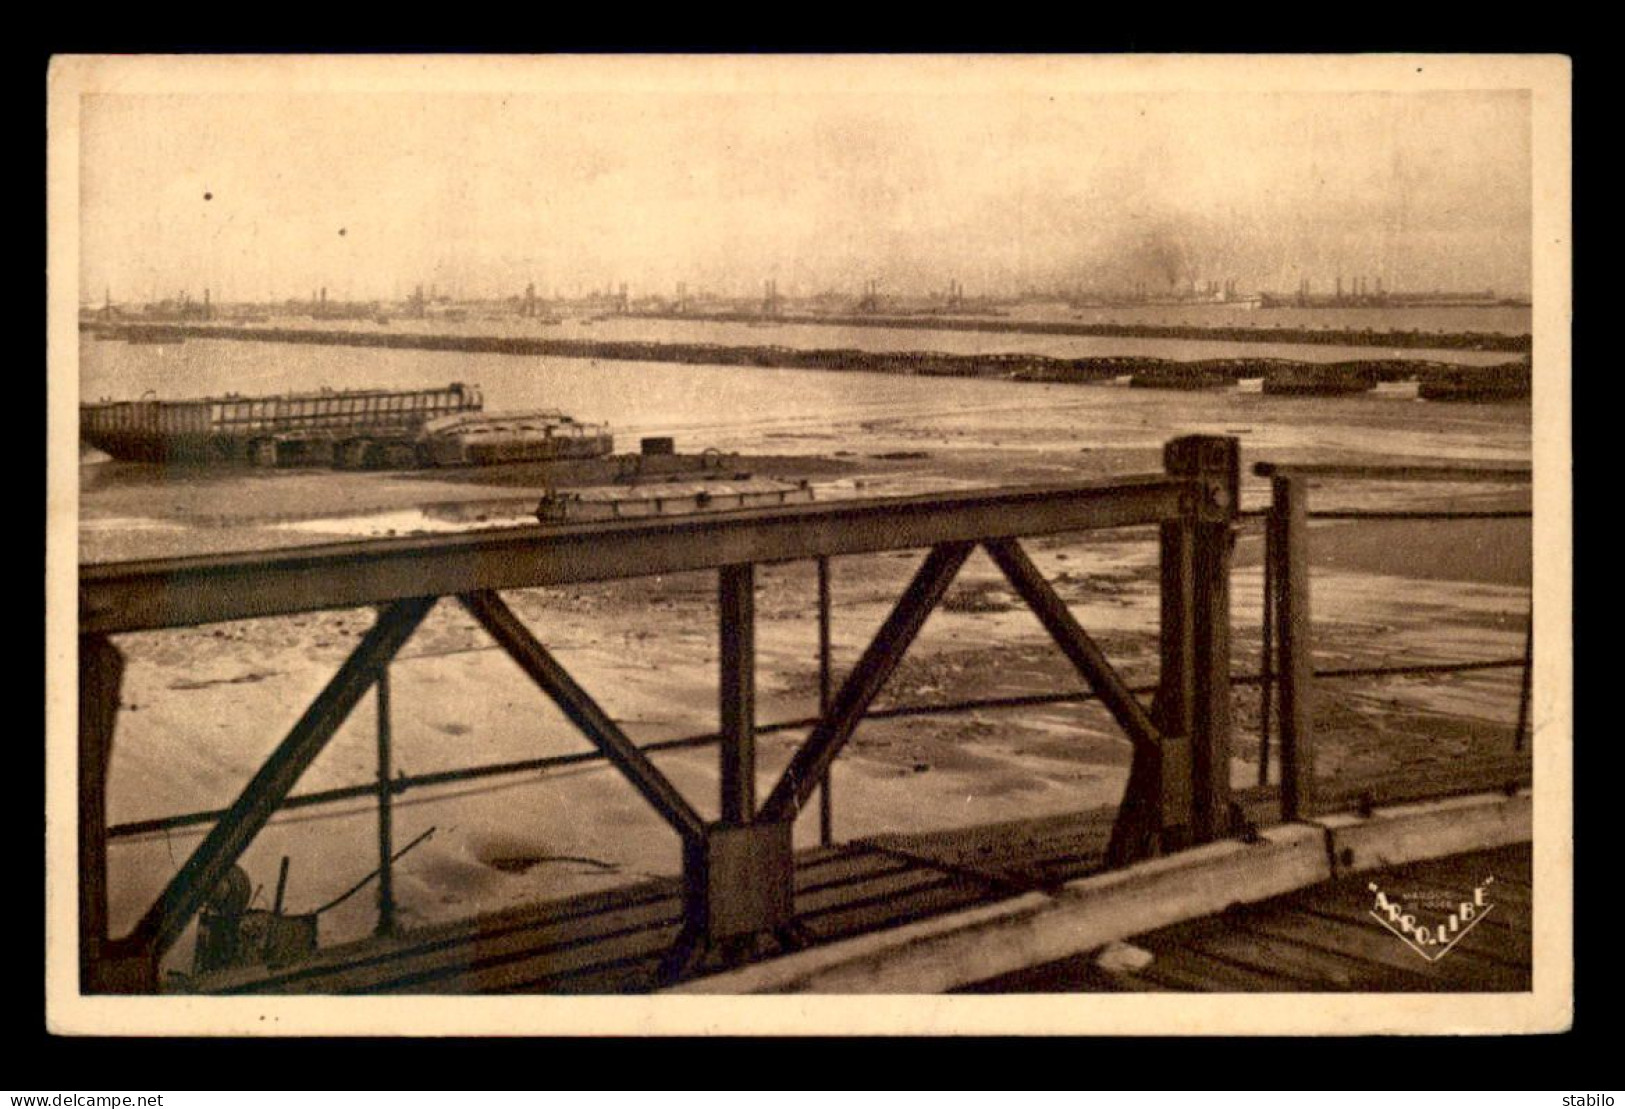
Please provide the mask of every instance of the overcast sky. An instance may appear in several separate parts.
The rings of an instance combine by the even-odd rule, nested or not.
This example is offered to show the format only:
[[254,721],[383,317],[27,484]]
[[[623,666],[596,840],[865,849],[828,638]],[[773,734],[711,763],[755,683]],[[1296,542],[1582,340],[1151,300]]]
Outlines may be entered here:
[[1105,288],[1137,281],[1238,280],[1244,288],[1294,289],[1301,275],[1328,291],[1335,275],[1382,277],[1388,288],[1485,288],[1520,294],[1529,291],[1531,194],[1529,98],[1518,92],[1136,94],[812,91],[805,86],[778,92],[512,94],[92,95],[82,101],[82,278],[84,297],[140,300],[210,286],[218,299],[306,296],[321,284],[335,297],[402,297],[419,281],[466,296],[517,294],[530,279],[548,294],[628,282],[634,294],[671,292],[676,283],[744,293],[775,277],[781,292],[856,291],[871,277],[889,292],[926,292],[958,279],[971,294],[1061,283]]

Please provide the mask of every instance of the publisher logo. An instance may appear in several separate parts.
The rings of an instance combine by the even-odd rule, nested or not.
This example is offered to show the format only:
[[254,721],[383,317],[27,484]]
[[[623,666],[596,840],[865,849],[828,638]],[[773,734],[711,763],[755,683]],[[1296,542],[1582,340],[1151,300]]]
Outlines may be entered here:
[[1456,944],[1496,907],[1488,895],[1495,878],[1489,876],[1466,896],[1435,890],[1408,891],[1391,896],[1373,882],[1367,884],[1374,897],[1371,915],[1411,949],[1429,962],[1437,962],[1450,952]]

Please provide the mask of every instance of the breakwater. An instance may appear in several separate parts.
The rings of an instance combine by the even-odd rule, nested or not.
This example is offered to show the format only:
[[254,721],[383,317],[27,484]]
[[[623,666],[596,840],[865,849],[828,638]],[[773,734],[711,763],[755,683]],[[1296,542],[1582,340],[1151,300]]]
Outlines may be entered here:
[[[1270,377],[1309,364],[1276,358],[1233,358],[1187,361],[1145,356],[1106,355],[1066,358],[1033,353],[965,354],[925,351],[877,351],[852,348],[810,349],[782,346],[444,334],[208,324],[121,325],[112,328],[88,321],[80,327],[98,337],[152,342],[152,333],[161,331],[167,340],[190,338],[547,357],[816,370],[1086,384],[1131,377],[1142,385],[1178,388],[1195,381],[1232,382]],[[1420,359],[1372,359],[1312,364],[1317,377],[1393,382],[1417,379],[1449,368],[1446,364]],[[1521,360],[1496,367],[1473,367],[1468,373],[1492,370],[1529,380],[1529,363]]]
[[1532,349],[1531,334],[1512,335],[1493,332],[1438,332],[1418,330],[1191,325],[998,319],[932,315],[898,316],[864,315],[768,316],[745,312],[697,314],[639,313],[637,318],[758,324],[763,323],[1004,333],[1067,336],[1381,347],[1392,349],[1429,349],[1524,353]]

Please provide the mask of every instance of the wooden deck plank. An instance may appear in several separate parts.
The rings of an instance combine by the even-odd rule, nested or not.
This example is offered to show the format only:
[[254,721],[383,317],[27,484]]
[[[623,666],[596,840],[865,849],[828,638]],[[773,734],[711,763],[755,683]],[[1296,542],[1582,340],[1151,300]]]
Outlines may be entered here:
[[1200,950],[1193,945],[1162,942],[1152,942],[1147,948],[1156,959],[1142,974],[1158,978],[1174,970],[1205,992],[1292,992],[1302,988],[1302,982],[1266,968],[1240,964],[1217,954]]
[[[1527,964],[1528,959],[1519,957],[1514,934],[1491,933],[1475,923],[1454,938],[1450,954],[1469,954],[1474,958],[1514,969]],[[1366,928],[1377,922],[1365,911],[1322,911],[1300,907],[1302,912],[1333,924]]]
[[[259,968],[209,983],[215,990],[229,992],[348,992],[373,980],[380,986],[397,974],[414,977],[437,962],[457,966],[470,958],[465,949],[475,945],[488,955],[524,949],[528,945],[540,953],[568,943],[588,943],[638,925],[659,925],[681,914],[677,883],[667,880],[534,908],[485,918],[483,927],[462,922],[451,928],[426,930],[393,940],[371,941],[348,948],[333,948],[311,961],[281,972]],[[880,852],[850,849],[822,852],[797,872],[798,902],[813,909],[839,899],[854,883],[895,875],[911,869]]]
[[1240,906],[1214,916],[1171,926],[1125,941],[1153,955],[1151,965],[1132,972],[1106,972],[1095,965],[1098,950],[969,986],[960,992],[1099,992],[1105,989],[1227,992],[1252,988],[1284,991],[1515,992],[1531,988],[1528,917],[1510,912],[1491,929],[1495,910],[1436,963],[1421,957],[1369,916],[1372,879],[1391,891],[1409,887],[1464,891],[1488,873],[1506,876],[1509,887],[1529,871],[1532,856],[1528,844],[1359,874],[1250,906]]
[[[1371,874],[1361,874],[1249,908],[1130,940],[1157,956],[1151,967],[1136,973],[1108,973],[1093,965],[1096,952],[1021,972],[966,988],[971,992],[1019,992],[1047,989],[1120,992],[1152,989],[1327,990],[1528,989],[1530,850],[1526,845],[1373,872],[1386,888],[1468,889],[1489,874],[1497,876],[1493,898],[1499,907],[1439,963],[1429,964],[1368,917]],[[398,938],[329,948],[298,967],[236,971],[199,985],[213,991],[290,993],[527,991],[585,993],[652,989],[655,967],[676,934],[680,912],[679,884],[669,878],[419,931]],[[796,855],[797,912],[812,941],[820,943],[893,926],[1008,896],[1012,888],[1042,888],[1098,870],[1114,814],[1106,809],[914,835],[884,836]],[[1267,823],[1277,803],[1270,790],[1248,789],[1236,794],[1248,819]]]
[[[413,989],[423,992],[506,990],[515,978],[526,982],[579,973],[582,968],[618,960],[627,944],[663,950],[675,936],[682,905],[674,889],[663,897],[587,917],[531,921],[527,927],[458,936],[456,940],[319,972],[280,976],[256,984],[254,992],[340,993]],[[839,865],[819,867],[821,882],[808,885],[797,897],[798,908],[817,925],[826,913],[892,902],[905,903],[909,892],[941,884],[943,873],[899,864],[881,853],[853,853]]]
[[1358,966],[1347,961],[1327,959],[1320,952],[1253,933],[1244,934],[1221,928],[1191,941],[1195,950],[1224,956],[1232,961],[1264,969],[1272,968],[1297,984],[1297,989],[1330,991],[1355,988]]
[[[619,992],[623,989],[653,990],[659,962],[677,938],[680,923],[675,916],[663,926],[607,937],[598,942],[492,960],[478,960],[465,967],[445,967],[440,977],[387,986],[390,991],[475,993],[566,990],[570,992]],[[824,938],[863,929],[877,915],[896,922],[941,910],[945,898],[975,898],[977,891],[937,872],[922,870],[905,871],[834,891],[827,890],[829,905],[815,903],[801,922],[815,935]]]
[[1476,959],[1468,952],[1453,952],[1439,963],[1426,961],[1373,921],[1369,925],[1336,922],[1280,909],[1247,919],[1245,929],[1290,938],[1325,952],[1350,959],[1366,969],[1357,989],[1382,989],[1465,992],[1498,991],[1512,989],[1506,967]]

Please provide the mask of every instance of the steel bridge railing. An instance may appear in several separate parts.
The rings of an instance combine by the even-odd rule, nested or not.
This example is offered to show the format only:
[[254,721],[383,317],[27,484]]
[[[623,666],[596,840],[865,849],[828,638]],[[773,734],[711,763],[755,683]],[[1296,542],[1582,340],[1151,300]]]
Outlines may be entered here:
[[[833,838],[829,765],[863,719],[1102,699],[1134,744],[1135,767],[1113,840],[1118,860],[1223,835],[1228,784],[1207,770],[1225,759],[1195,756],[1228,725],[1221,715],[1204,730],[1190,720],[1196,699],[1229,687],[1228,656],[1214,613],[1199,613],[1193,599],[1227,590],[1226,543],[1240,458],[1234,441],[1192,437],[1169,444],[1167,473],[1069,484],[750,510],[685,518],[610,522],[315,547],[263,553],[86,565],[80,572],[80,937],[82,984],[93,992],[149,992],[156,988],[157,964],[263,826],[280,810],[372,797],[379,812],[379,931],[393,927],[391,805],[404,791],[601,759],[614,765],[676,831],[684,847],[684,931],[673,951],[673,974],[702,946],[769,932],[784,946],[796,946],[789,827],[818,792],[822,838]],[[122,656],[109,637],[123,633],[364,605],[378,608],[378,620],[230,807],[106,826],[106,776],[122,678]],[[721,727],[712,734],[634,745],[502,601],[497,590],[650,576],[698,570],[718,572]],[[596,747],[595,752],[490,764],[400,778],[392,776],[388,665],[439,598],[454,596]],[[983,547],[1085,679],[1087,691],[877,709],[872,704],[972,550]],[[1138,701],[1147,690],[1124,683],[1014,538],[1148,525],[1161,528],[1164,569],[1162,708],[1156,721]],[[754,707],[754,565],[810,559],[819,565],[819,715],[758,725]],[[930,552],[868,648],[838,683],[830,661],[830,560],[837,556],[924,548]],[[106,874],[108,841],[201,824],[212,827],[128,936],[107,934]],[[295,781],[369,690],[377,693],[378,772],[376,782],[293,795]],[[706,822],[648,759],[655,751],[717,745],[722,820]],[[755,798],[755,736],[808,729],[769,797]]]
[[[1528,481],[1528,472],[1458,468],[1259,468],[1276,494],[1268,510],[1240,512],[1236,440],[1192,436],[1168,445],[1168,473],[1101,482],[739,512],[682,521],[627,522],[305,548],[287,552],[86,566],[81,573],[81,912],[85,980],[100,989],[151,988],[155,959],[259,827],[276,812],[373,797],[378,811],[379,869],[379,932],[393,929],[391,801],[409,791],[600,761],[612,763],[638,787],[685,840],[686,945],[789,922],[784,910],[731,917],[724,903],[752,884],[783,887],[788,875],[788,825],[817,791],[821,842],[834,842],[830,762],[860,721],[1104,701],[1135,744],[1134,766],[1108,858],[1116,862],[1229,834],[1229,689],[1234,685],[1263,687],[1260,785],[1268,783],[1271,694],[1281,691],[1282,807],[1286,820],[1314,811],[1313,733],[1305,710],[1309,680],[1470,672],[1525,664],[1528,658],[1388,667],[1306,668],[1308,519],[1511,519],[1528,512],[1306,512],[1304,484],[1315,477],[1415,480]],[[105,770],[121,666],[108,634],[366,604],[380,606],[380,622],[363,642],[316,704],[307,741],[319,748],[350,709],[324,702],[338,685],[350,708],[369,686],[378,694],[377,781],[295,795],[286,768],[267,782],[266,767],[232,807],[105,825]],[[722,642],[722,724],[719,731],[634,745],[611,724],[496,597],[495,589],[604,580],[717,568]],[[595,750],[392,777],[388,663],[437,596],[456,596],[598,746]],[[1086,689],[875,708],[871,702],[974,544],[982,543],[1087,681]],[[1130,686],[1117,675],[1011,538],[1146,525],[1161,527],[1162,672],[1157,683]],[[763,724],[753,720],[753,564],[812,557],[818,569],[818,715]],[[889,620],[838,688],[831,660],[831,558],[923,546],[933,552]],[[105,871],[107,842],[204,824],[215,828],[129,939],[106,937]],[[1239,525],[1266,521],[1264,652],[1258,673],[1230,674],[1229,549]],[[650,753],[719,746],[724,820],[706,825],[647,763]],[[754,798],[754,738],[759,735],[812,731],[765,806]],[[104,964],[135,963],[134,985]],[[744,864],[730,838],[767,862]],[[1155,693],[1154,720],[1137,702]]]
[[1270,783],[1272,707],[1278,695],[1280,728],[1280,783],[1283,819],[1294,820],[1311,815],[1318,809],[1312,700],[1314,684],[1322,680],[1440,675],[1517,668],[1523,671],[1513,743],[1515,754],[1524,751],[1531,691],[1534,618],[1532,604],[1522,656],[1486,660],[1343,668],[1316,668],[1312,662],[1313,638],[1310,611],[1309,522],[1314,521],[1440,521],[1532,519],[1532,510],[1313,510],[1308,506],[1311,484],[1318,481],[1391,481],[1487,484],[1529,484],[1533,472],[1521,467],[1310,465],[1291,467],[1259,462],[1253,472],[1271,481],[1270,507],[1239,513],[1241,519],[1264,522],[1262,645],[1259,674],[1261,688],[1259,786]]

